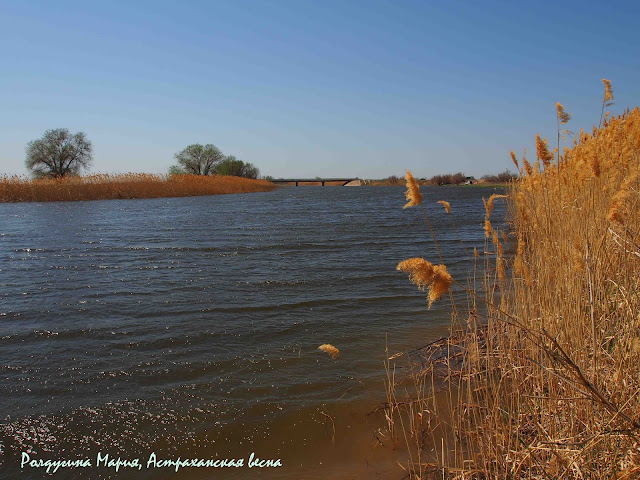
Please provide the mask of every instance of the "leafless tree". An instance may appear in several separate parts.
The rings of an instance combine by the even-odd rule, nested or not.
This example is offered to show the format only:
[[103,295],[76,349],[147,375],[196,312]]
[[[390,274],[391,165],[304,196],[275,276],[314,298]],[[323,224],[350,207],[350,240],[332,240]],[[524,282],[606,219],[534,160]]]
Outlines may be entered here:
[[93,159],[93,146],[82,131],[72,135],[68,129],[53,129],[46,131],[42,138],[29,142],[26,147],[26,168],[36,177],[53,177],[57,178],[79,174],[81,170],[89,167]]

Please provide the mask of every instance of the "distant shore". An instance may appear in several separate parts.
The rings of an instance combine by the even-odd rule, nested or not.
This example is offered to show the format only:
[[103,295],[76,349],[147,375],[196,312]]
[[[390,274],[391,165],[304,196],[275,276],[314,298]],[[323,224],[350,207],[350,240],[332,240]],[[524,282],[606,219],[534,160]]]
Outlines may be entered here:
[[[439,185],[435,184],[428,180],[417,180],[418,184],[421,186],[436,186],[445,187],[449,186],[464,187],[506,187],[510,184],[506,182],[488,182],[480,180],[473,183],[449,184]],[[362,181],[362,186],[391,186],[406,187],[406,182],[402,181],[390,181],[386,179],[384,180],[366,180]]]
[[196,196],[238,193],[266,192],[278,188],[273,182],[231,176],[175,175],[129,174],[105,175],[80,176],[57,179],[31,179],[15,176],[0,176],[0,203],[19,202],[75,201],[114,199],[131,199]]

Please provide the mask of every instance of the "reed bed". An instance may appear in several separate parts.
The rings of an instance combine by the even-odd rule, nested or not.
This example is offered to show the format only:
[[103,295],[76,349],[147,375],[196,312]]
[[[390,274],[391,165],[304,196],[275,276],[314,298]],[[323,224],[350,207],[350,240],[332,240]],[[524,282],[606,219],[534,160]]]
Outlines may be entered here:
[[115,175],[98,174],[99,175],[41,179],[31,179],[15,176],[0,176],[0,202],[31,202],[115,199],[128,199],[193,196],[270,191],[278,187],[267,180],[255,180],[231,176],[171,175],[167,176],[159,175],[130,173]]
[[[604,115],[604,108],[611,99],[611,85],[606,82],[601,123],[589,132],[582,131],[560,152],[561,127],[568,119],[561,104],[558,108],[558,138],[555,150],[550,150],[547,141],[538,137],[536,162],[511,155],[521,173],[504,200],[495,195],[485,202],[485,253],[476,260],[483,287],[453,278],[453,288],[463,288],[469,293],[469,315],[454,314],[451,336],[413,352],[410,373],[399,379],[395,371],[397,359],[389,360],[386,413],[392,439],[408,448],[412,460],[404,467],[411,478],[506,479],[640,479],[640,110],[635,109],[618,116]],[[510,229],[496,231],[490,220],[494,202],[508,201]]]

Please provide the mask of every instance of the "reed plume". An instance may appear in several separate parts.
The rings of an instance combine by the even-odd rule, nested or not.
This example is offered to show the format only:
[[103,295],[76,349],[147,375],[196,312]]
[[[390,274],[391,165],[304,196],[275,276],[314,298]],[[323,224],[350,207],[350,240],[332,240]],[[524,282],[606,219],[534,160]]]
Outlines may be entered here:
[[605,89],[603,99],[601,111],[600,123],[598,128],[602,126],[603,117],[605,108],[609,106],[613,105],[613,92],[611,82],[604,78],[601,80],[604,85]]
[[613,93],[612,86],[610,81],[606,79],[602,79],[602,83],[604,84],[605,88],[604,98],[604,102],[609,102],[613,100]]
[[[560,126],[566,124],[571,119],[571,115],[565,110],[563,105],[558,102],[555,103],[557,114],[557,164],[560,169],[560,141],[561,133]],[[560,177],[558,174],[558,182],[560,182]],[[565,133],[569,133],[569,131],[565,129]]]
[[434,265],[422,258],[411,258],[403,261],[398,264],[396,269],[409,274],[409,280],[422,290],[424,290],[433,282],[435,273],[434,272]]
[[442,200],[441,200],[436,203],[443,205],[447,213],[450,214],[450,203],[446,201]]
[[485,236],[489,239],[492,235],[493,231],[494,231],[490,221],[489,218],[485,218],[484,225]]
[[334,346],[330,344],[323,344],[318,347],[318,349],[330,355],[333,360],[335,360],[339,358],[340,357],[340,353],[339,349]]
[[403,209],[404,208],[412,207],[417,206],[422,202],[423,198],[420,192],[419,186],[417,182],[414,178],[411,172],[407,169],[406,174],[407,190],[405,194],[408,203],[404,205]]
[[548,149],[547,143],[547,139],[542,139],[538,133],[536,136],[536,143],[537,155],[538,159],[542,161],[545,167],[548,168],[553,160],[553,156]]
[[[487,201],[486,200],[484,204],[485,206],[485,213],[487,217],[490,217],[491,213],[493,209],[493,204],[496,199],[505,198],[506,200],[507,196],[508,195],[498,194],[492,194]],[[483,200],[484,202],[484,197]]]
[[494,201],[499,198],[507,198],[507,195],[497,194],[492,194],[487,201],[484,197],[482,199],[484,204],[485,210],[484,230],[486,238],[492,238],[493,243],[498,246],[498,239],[497,234],[493,228],[490,221]]
[[523,155],[523,164],[526,175],[531,176],[533,175],[533,170],[530,164],[526,158],[526,148],[525,151]]
[[567,112],[565,110],[563,105],[556,101],[555,105],[557,110],[557,116],[559,123],[564,125],[565,124],[571,119],[571,115]]
[[515,154],[514,151],[511,151],[510,154],[512,160],[518,171],[520,170],[519,164]]
[[444,295],[451,287],[453,280],[450,274],[449,274],[445,265],[436,265],[434,268],[434,280],[429,289],[429,309],[433,303]]
[[400,262],[397,266],[397,270],[410,274],[408,279],[422,290],[429,288],[429,307],[445,293],[449,290],[453,281],[451,276],[448,272],[445,265],[434,265],[422,258],[411,258]]

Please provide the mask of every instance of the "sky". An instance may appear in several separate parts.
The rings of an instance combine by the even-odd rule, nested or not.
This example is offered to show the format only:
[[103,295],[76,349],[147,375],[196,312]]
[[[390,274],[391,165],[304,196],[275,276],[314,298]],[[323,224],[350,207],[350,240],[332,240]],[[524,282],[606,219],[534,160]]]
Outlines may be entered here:
[[555,146],[557,134],[555,102],[560,101],[573,116],[567,127],[576,132],[599,122],[603,92],[602,77],[612,81],[615,103],[610,109],[615,115],[640,104],[640,2],[396,1],[161,1],[53,2],[0,0],[0,174],[25,175],[25,145],[53,127],[85,132],[94,147],[93,173],[167,172],[175,153],[192,143],[214,144],[226,154],[257,165],[263,175],[278,177],[340,177],[383,178],[410,170],[418,177],[457,172],[478,176],[515,169],[509,157],[510,149],[535,159],[535,133],[541,133]]

